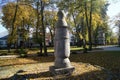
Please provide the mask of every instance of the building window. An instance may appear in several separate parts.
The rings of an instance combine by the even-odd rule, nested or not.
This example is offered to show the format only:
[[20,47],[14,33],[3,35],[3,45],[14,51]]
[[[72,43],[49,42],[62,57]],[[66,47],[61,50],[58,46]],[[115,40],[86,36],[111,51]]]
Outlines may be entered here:
[[3,45],[3,41],[0,41],[0,45]]

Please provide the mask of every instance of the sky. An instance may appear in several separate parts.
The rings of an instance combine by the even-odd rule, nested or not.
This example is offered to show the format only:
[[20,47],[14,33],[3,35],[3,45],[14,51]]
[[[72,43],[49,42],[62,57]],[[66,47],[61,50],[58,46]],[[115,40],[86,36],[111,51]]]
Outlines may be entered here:
[[112,3],[109,5],[107,13],[109,17],[110,15],[110,19],[111,18],[118,14],[119,12],[120,14],[120,1],[114,3]]
[[[120,13],[120,0],[107,0],[111,3],[110,4],[108,7],[107,15],[110,17],[110,21],[111,20],[117,15]],[[118,32],[118,28],[114,26],[115,25],[111,22],[109,23],[110,27],[115,34]]]
[[[108,9],[107,13],[111,20],[111,18],[112,18],[119,13],[120,13],[120,0],[108,0],[110,4],[108,7]],[[0,22],[0,33],[5,32],[7,33],[7,31],[1,24]],[[14,1],[12,0],[0,0],[0,13],[1,15],[1,10],[2,2],[9,1]],[[1,33],[0,35],[1,37]]]
[[[1,21],[0,23],[0,37],[2,37],[8,35],[8,32],[6,28],[1,25]],[[6,4],[6,2],[10,2],[15,0],[0,0],[0,18],[1,16],[2,12],[1,14],[2,10],[1,12],[2,6]]]

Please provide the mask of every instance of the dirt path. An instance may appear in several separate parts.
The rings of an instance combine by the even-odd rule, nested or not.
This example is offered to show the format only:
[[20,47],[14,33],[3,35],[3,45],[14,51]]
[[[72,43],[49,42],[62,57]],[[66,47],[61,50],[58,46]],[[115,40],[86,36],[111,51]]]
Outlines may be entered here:
[[120,51],[120,47],[119,47],[115,45],[110,45],[112,46],[99,46],[96,48],[101,48],[105,51]]

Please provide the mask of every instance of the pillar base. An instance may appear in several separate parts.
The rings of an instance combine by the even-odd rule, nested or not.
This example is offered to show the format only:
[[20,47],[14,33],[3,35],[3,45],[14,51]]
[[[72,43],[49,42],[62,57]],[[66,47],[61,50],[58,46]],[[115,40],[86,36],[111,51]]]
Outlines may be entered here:
[[73,66],[66,68],[56,68],[55,66],[51,66],[50,65],[49,70],[53,76],[62,75],[67,75],[65,76],[70,75],[71,75],[75,69]]

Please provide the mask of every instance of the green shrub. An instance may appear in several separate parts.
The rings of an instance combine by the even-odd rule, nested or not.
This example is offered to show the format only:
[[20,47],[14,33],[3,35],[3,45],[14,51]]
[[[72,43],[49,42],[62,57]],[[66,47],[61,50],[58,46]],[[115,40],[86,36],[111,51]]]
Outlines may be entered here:
[[28,50],[26,49],[21,48],[18,52],[19,52],[21,58],[22,57],[27,57]]
[[14,52],[15,53],[19,53],[19,49],[15,49]]
[[31,48],[29,50],[35,51],[40,49],[38,48]]
[[39,52],[37,52],[37,55],[40,56],[44,56],[44,54]]

